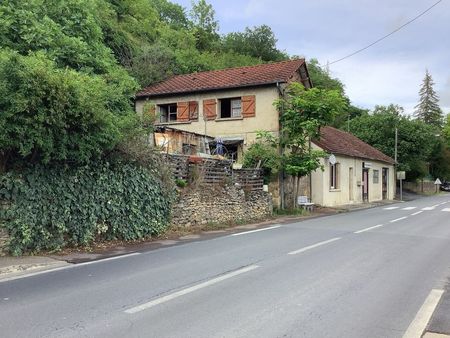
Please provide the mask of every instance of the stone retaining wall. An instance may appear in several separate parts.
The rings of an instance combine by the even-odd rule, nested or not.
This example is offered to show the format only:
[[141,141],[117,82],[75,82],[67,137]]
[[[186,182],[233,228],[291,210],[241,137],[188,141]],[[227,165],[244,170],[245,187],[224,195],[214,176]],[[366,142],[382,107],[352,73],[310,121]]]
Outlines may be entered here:
[[186,189],[181,191],[177,201],[174,205],[172,211],[172,225],[177,226],[189,226],[206,224],[211,223],[219,223],[223,224],[230,223],[244,222],[266,218],[272,214],[272,199],[269,193],[261,191],[245,191],[239,186],[231,185],[225,186],[203,187],[200,189]]
[[403,189],[409,190],[420,194],[421,193],[429,194],[432,193],[436,193],[437,188],[436,187],[433,182],[426,181],[422,182],[423,181],[419,181],[417,182],[403,182]]
[[[6,255],[8,252],[9,235],[7,231],[3,226],[1,219],[0,220],[0,256]],[[10,206],[8,202],[0,200],[0,211],[4,210]]]

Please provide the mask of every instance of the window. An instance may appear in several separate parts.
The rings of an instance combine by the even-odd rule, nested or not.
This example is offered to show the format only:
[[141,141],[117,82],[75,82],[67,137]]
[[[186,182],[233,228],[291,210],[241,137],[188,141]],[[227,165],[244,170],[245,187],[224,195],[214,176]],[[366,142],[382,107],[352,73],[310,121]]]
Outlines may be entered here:
[[175,121],[177,121],[177,105],[178,104],[174,103],[172,104],[168,104],[158,105],[159,108],[160,120],[161,123],[165,123]]
[[378,184],[379,182],[379,170],[373,170],[373,182],[374,184]]
[[337,163],[335,164],[330,164],[330,189],[339,189],[339,164]]
[[242,115],[242,111],[241,98],[231,98],[229,99],[221,99],[220,102],[220,118],[232,118],[241,117]]

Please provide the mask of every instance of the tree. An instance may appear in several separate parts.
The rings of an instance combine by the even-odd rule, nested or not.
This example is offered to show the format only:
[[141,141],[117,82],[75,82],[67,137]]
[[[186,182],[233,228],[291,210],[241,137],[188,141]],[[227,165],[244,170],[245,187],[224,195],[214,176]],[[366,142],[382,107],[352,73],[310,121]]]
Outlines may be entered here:
[[[276,101],[275,104],[280,114],[281,129],[280,134],[280,145],[285,151],[282,157],[281,165],[286,172],[294,177],[296,194],[294,194],[295,199],[299,188],[299,178],[321,167],[320,159],[324,157],[325,153],[321,151],[313,150],[310,146],[309,142],[312,138],[316,138],[320,137],[320,127],[331,123],[336,115],[345,108],[346,103],[341,94],[335,90],[326,90],[315,88],[307,90],[300,84],[293,83],[288,86],[284,97]],[[294,206],[296,202],[294,199]]]
[[421,89],[420,88],[419,95],[420,97],[419,102],[416,106],[415,116],[426,123],[435,127],[439,129],[442,128],[443,120],[443,113],[438,103],[439,99],[433,87],[434,86],[434,82],[430,73],[426,69],[426,72]]
[[259,58],[264,61],[278,61],[288,59],[288,55],[276,48],[277,40],[271,28],[266,25],[262,25],[252,28],[246,27],[244,32],[235,32],[227,34],[223,39],[223,48],[226,50],[233,51],[237,53],[251,56],[257,58]]
[[412,119],[398,113],[404,109],[395,105],[388,106],[377,106],[372,114],[365,114],[350,121],[350,131],[359,138],[391,157],[394,158],[395,144],[395,128],[398,128],[398,169],[406,171],[408,179],[423,178],[427,173],[427,165],[434,146],[438,140],[434,128],[419,120]]
[[200,0],[197,2],[192,1],[192,8],[190,12],[190,16],[194,26],[194,33],[196,37],[197,41],[197,49],[203,50],[210,49],[214,44],[218,42],[219,38],[218,29],[219,31],[219,24],[215,17],[215,11],[211,4],[209,4],[204,0]]

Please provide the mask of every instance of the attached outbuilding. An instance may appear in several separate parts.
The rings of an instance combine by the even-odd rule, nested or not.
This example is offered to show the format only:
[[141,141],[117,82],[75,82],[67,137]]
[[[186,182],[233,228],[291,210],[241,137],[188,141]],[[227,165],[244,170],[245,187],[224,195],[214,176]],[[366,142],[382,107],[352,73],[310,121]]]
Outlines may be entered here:
[[317,170],[311,174],[311,200],[316,204],[324,206],[336,206],[357,203],[373,202],[384,200],[391,200],[395,198],[395,191],[394,160],[350,133],[330,127],[322,127],[320,134],[320,139],[311,141],[313,148],[324,150],[330,155],[321,161],[325,171]]

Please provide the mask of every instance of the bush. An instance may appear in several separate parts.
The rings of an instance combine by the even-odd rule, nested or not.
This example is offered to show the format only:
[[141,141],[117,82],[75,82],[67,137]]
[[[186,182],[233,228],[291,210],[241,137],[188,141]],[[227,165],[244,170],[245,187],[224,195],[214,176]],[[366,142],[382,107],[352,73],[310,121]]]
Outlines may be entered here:
[[71,168],[60,166],[38,166],[17,172],[10,172],[0,177],[0,199],[9,200],[12,204],[11,208],[1,211],[0,218],[10,235],[10,250],[12,254],[19,255],[25,252],[36,252],[42,250],[58,250],[67,246],[83,246],[91,244],[95,240],[134,240],[161,233],[167,226],[170,214],[171,192],[164,191],[164,184],[153,171],[139,165],[112,158],[110,161],[101,161],[83,167]]

